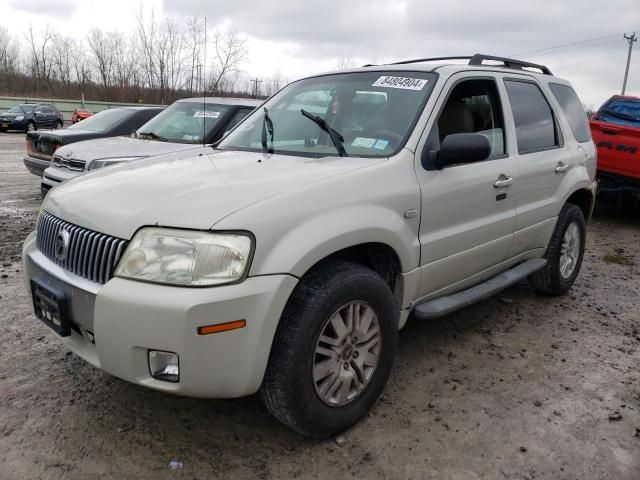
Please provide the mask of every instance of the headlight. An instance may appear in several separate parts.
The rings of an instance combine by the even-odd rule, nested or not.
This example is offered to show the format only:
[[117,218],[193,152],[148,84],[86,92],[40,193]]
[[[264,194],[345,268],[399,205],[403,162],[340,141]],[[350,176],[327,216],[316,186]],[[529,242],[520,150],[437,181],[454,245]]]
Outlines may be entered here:
[[90,171],[102,168],[108,166],[122,163],[137,159],[139,157],[127,157],[125,158],[109,159],[95,160],[89,163],[88,170]]
[[240,280],[245,274],[248,268],[252,249],[252,239],[248,235],[240,233],[220,233],[184,230],[178,230],[150,227],[139,230],[128,246],[115,271],[115,276],[163,284],[186,286],[209,286],[230,283]]
[[24,116],[22,115],[15,117],[16,122],[17,121],[21,121],[24,120]]

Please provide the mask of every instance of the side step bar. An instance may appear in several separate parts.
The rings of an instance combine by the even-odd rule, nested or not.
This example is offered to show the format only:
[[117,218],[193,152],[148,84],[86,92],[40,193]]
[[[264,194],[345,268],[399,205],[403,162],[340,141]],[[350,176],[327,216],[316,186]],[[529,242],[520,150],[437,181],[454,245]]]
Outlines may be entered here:
[[431,300],[415,305],[412,312],[418,318],[422,320],[437,318],[448,314],[452,312],[488,298],[501,291],[517,283],[531,274],[543,268],[547,264],[547,259],[530,259],[484,282],[457,293]]

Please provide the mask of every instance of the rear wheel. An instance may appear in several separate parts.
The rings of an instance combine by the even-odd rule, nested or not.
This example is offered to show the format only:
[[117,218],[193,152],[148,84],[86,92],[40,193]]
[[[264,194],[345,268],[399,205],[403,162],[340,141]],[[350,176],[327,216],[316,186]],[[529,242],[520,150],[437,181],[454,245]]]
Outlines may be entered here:
[[529,284],[538,292],[550,295],[561,295],[568,291],[575,281],[580,270],[585,248],[586,232],[586,222],[582,210],[574,204],[566,204],[561,211],[553,234],[546,251],[547,265],[541,270],[529,276]]
[[398,335],[397,306],[390,288],[378,274],[362,266],[346,262],[331,261],[314,268],[299,283],[287,304],[274,339],[269,362],[261,390],[261,396],[268,410],[279,420],[301,434],[316,438],[325,438],[349,427],[368,412],[380,394],[389,376],[395,355]]
[[63,126],[63,122],[59,120],[56,123],[55,128],[57,129],[61,129]]
[[32,121],[28,121],[30,122],[27,122],[26,130],[27,132],[34,131],[36,130],[36,126],[34,122]]

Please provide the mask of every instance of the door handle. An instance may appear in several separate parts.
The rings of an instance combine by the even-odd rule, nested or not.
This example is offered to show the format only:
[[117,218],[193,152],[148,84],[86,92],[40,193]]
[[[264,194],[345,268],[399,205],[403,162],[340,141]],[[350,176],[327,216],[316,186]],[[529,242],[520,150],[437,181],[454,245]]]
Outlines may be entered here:
[[513,184],[513,179],[512,177],[501,174],[497,180],[493,183],[494,188],[500,188],[507,187]]
[[555,172],[559,174],[562,173],[564,173],[569,169],[570,165],[566,164],[562,163],[564,162],[559,162],[555,168]]

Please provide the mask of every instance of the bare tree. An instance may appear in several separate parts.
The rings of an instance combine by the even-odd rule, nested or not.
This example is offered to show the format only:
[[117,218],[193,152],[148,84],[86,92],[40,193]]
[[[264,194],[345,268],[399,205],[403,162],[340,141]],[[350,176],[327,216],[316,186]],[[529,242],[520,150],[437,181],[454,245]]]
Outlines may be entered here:
[[288,82],[283,78],[282,73],[278,68],[267,82],[266,81],[265,93],[268,97],[279,91]]
[[204,41],[204,20],[197,16],[188,19],[185,36],[185,49],[190,62],[190,70],[188,74],[188,88],[191,93],[197,88],[198,82],[198,77],[199,65],[201,65],[202,48]]
[[336,60],[335,67],[336,70],[341,70],[353,68],[355,67],[355,63],[354,59],[350,56],[346,56],[342,55]]
[[20,65],[20,50],[19,45],[14,38],[10,35],[8,30],[6,27],[0,26],[0,72],[11,74],[15,74],[19,71]]
[[220,93],[225,80],[228,81],[232,74],[239,72],[241,64],[245,62],[248,56],[247,39],[233,30],[216,30],[213,37],[214,45],[214,56],[212,60],[212,74],[209,83],[209,89],[215,94]]
[[29,46],[30,56],[29,63],[31,73],[36,79],[45,81],[49,85],[52,69],[52,65],[50,61],[50,45],[55,35],[53,28],[47,25],[41,35],[37,35],[33,28],[33,24],[30,24],[26,38]]
[[113,47],[114,39],[117,35],[116,33],[106,34],[96,27],[89,32],[87,39],[89,47],[89,52],[92,57],[94,69],[96,70],[105,90],[111,83],[114,64],[114,49]]
[[73,65],[76,61],[79,49],[75,40],[56,33],[52,39],[51,48],[51,62],[54,77],[67,86],[71,84],[74,70]]

